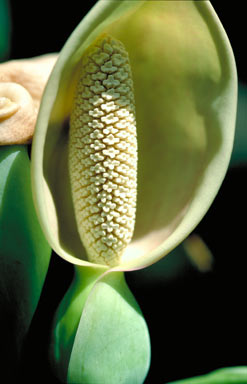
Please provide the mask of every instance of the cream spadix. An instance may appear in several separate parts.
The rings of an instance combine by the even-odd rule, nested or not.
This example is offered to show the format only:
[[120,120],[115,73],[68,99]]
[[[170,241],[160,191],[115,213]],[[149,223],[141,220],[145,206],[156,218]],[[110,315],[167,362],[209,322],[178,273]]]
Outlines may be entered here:
[[88,48],[83,57],[70,119],[69,148],[69,170],[75,215],[79,234],[91,262],[113,266],[119,264],[121,256],[132,237],[134,229],[137,191],[137,146],[133,84],[128,54],[121,42],[108,35],[104,35]]

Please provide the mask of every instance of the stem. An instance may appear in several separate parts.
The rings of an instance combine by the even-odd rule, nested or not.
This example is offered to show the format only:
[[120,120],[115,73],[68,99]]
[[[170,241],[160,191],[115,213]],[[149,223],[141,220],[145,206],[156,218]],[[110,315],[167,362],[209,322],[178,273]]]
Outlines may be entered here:
[[97,280],[102,274],[102,269],[75,266],[75,272],[73,280],[69,288],[59,306],[56,313],[52,329],[52,339],[49,354],[52,367],[56,374],[62,381],[66,380],[69,361],[77,329],[84,306],[85,303],[90,292]]

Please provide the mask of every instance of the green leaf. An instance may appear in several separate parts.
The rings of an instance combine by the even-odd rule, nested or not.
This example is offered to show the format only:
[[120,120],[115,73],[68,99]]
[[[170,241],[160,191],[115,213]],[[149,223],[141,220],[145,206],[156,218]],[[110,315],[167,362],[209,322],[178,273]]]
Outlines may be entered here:
[[[36,215],[32,199],[30,175],[30,161],[28,155],[26,146],[8,146],[4,147],[0,147],[0,268],[1,272],[0,277],[0,325],[5,337],[1,342],[1,347],[4,352],[5,359],[9,359],[12,363],[17,358],[22,347],[22,343],[29,327],[39,299],[47,271],[50,258],[51,250],[42,233]],[[2,341],[6,339],[6,344]]]
[[241,366],[239,367],[235,367],[223,368],[215,371],[203,376],[182,380],[171,383],[172,384],[246,384],[247,382],[247,367],[245,366]]
[[247,160],[247,134],[246,130],[247,118],[246,114],[247,98],[247,86],[243,83],[239,83],[238,90],[238,105],[237,112],[236,133],[234,143],[230,166],[235,166],[241,164],[246,164]]
[[8,1],[4,0],[0,0],[0,61],[6,58],[9,48],[10,38],[9,40],[10,30],[10,21],[8,5]]
[[139,307],[127,286],[122,273],[110,273],[102,277],[94,286],[85,305],[75,339],[69,364],[68,375],[68,383],[77,383],[112,384],[119,383],[139,384],[143,382],[148,371],[150,355],[150,348],[148,332],[145,321],[142,315]]
[[69,383],[98,384],[112,384],[119,383],[138,384],[143,383],[149,368],[150,356],[150,343],[148,329],[140,309],[129,289],[121,272],[110,272],[102,275],[102,271],[98,270],[98,275],[90,268],[77,268],[75,278],[58,312],[54,335],[55,339],[55,362],[58,375],[63,371],[62,380]]

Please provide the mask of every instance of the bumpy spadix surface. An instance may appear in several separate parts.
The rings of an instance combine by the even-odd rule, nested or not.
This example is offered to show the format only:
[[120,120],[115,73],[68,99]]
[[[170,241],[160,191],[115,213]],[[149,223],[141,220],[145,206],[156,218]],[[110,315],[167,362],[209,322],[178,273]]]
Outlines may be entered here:
[[108,35],[103,35],[87,50],[82,59],[81,70],[77,86],[70,122],[69,157],[69,169],[75,214],[80,237],[87,252],[89,261],[106,265],[113,266],[118,264],[125,249],[132,237],[134,228],[135,218],[137,186],[137,147],[133,83],[128,55],[122,43]]

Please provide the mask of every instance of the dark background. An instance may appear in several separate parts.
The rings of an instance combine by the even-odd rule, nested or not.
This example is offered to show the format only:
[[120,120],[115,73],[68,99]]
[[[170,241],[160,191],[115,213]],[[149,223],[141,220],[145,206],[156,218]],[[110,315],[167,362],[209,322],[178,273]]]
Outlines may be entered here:
[[[195,232],[201,236],[214,254],[214,267],[210,272],[200,273],[194,267],[189,267],[175,278],[154,280],[146,283],[136,273],[127,273],[127,280],[131,289],[140,305],[149,328],[152,346],[152,357],[151,368],[145,384],[163,384],[173,380],[203,374],[217,368],[238,365],[247,365],[246,332],[247,317],[245,308],[246,302],[246,192],[247,167],[244,163],[229,169],[220,191],[213,204]],[[66,2],[50,2],[50,6],[42,2],[25,2],[11,0],[12,32],[10,58],[14,59],[35,56],[50,52],[59,52],[72,31],[95,2],[90,0],[84,3],[73,0]],[[54,309],[66,290],[73,272],[72,268],[57,256],[53,255],[43,294],[36,314],[34,318],[25,349],[24,368],[24,382],[34,381],[57,383],[52,376],[44,359],[48,332]],[[230,2],[216,0],[212,3],[230,39],[235,55],[240,81],[247,83],[245,51],[246,42],[244,1]],[[159,264],[161,269],[165,267],[165,260]],[[35,373],[33,377],[30,371],[30,366]]]

